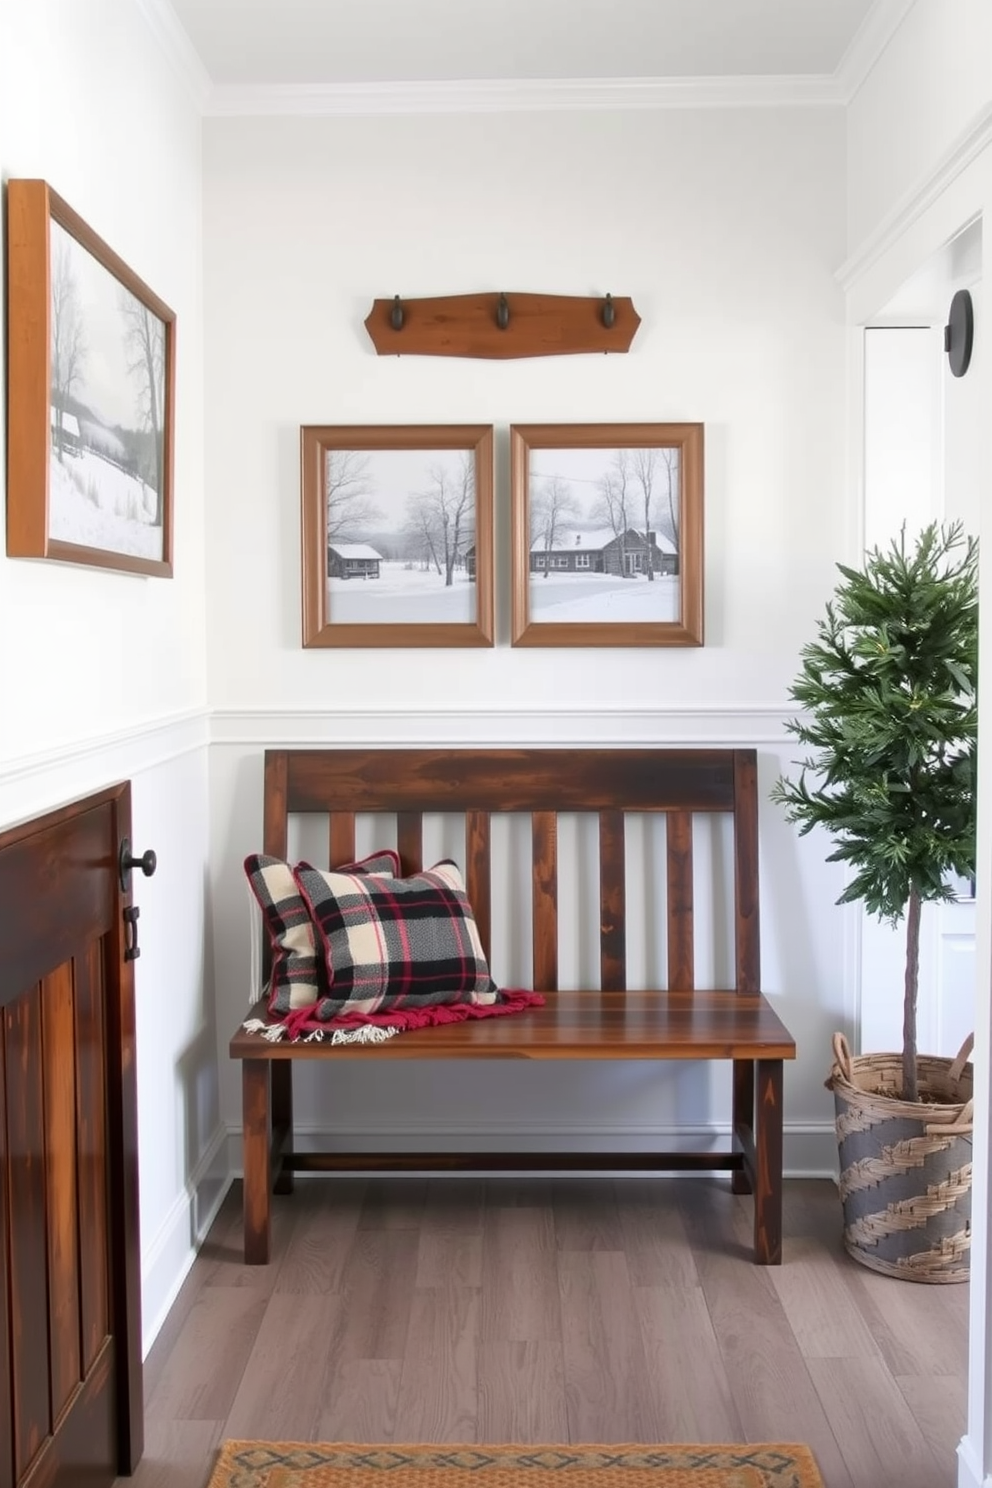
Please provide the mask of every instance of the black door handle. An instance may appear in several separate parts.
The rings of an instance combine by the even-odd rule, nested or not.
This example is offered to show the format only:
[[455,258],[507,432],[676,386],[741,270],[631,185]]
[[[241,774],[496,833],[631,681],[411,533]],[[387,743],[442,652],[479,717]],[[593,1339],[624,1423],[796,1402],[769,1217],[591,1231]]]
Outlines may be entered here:
[[139,859],[132,856],[130,840],[126,837],[121,840],[118,862],[120,887],[125,893],[128,889],[130,873],[135,868],[139,868],[145,877],[150,877],[155,873],[157,865],[157,857],[155,852],[149,848]]
[[138,930],[137,923],[141,909],[137,906],[126,906],[123,910],[123,917],[125,929],[125,943],[123,957],[125,962],[135,961],[140,955],[140,949],[138,945]]

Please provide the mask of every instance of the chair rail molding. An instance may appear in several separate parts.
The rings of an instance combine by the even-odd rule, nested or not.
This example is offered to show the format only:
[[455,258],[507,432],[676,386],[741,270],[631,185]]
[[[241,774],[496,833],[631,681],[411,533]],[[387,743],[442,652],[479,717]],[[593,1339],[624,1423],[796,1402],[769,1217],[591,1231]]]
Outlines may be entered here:
[[206,709],[193,709],[119,728],[113,731],[66,742],[49,749],[0,760],[0,820],[6,824],[22,820],[59,801],[80,795],[120,778],[129,778],[192,752],[206,749],[209,743],[209,721]]
[[295,745],[326,744],[330,738],[341,744],[413,744],[449,746],[455,743],[504,745],[559,744],[565,739],[574,746],[658,744],[660,739],[673,745],[786,745],[786,720],[793,715],[783,703],[735,706],[719,704],[655,709],[566,707],[553,709],[523,708],[342,709],[285,707],[213,709],[210,716],[210,743],[217,745]]

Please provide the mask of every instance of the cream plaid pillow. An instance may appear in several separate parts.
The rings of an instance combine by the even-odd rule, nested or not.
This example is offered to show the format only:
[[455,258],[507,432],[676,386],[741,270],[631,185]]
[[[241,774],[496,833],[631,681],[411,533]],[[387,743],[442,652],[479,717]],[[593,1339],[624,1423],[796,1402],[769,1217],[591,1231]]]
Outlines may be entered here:
[[[264,993],[268,996],[269,1013],[274,1017],[314,1005],[328,992],[323,954],[318,954],[311,918],[290,864],[274,856],[254,854],[244,860],[244,870],[251,890],[259,906],[270,947],[271,971]],[[365,875],[384,874],[394,877],[399,871],[399,856],[391,850],[383,850],[354,864],[345,865],[340,871],[360,878]]]
[[301,863],[294,872],[317,935],[319,957],[322,951],[327,985],[313,1014],[319,1021],[450,1004],[487,1005],[500,1001],[500,993],[492,979],[459,868],[446,860],[429,869],[405,878],[368,872],[322,871]]

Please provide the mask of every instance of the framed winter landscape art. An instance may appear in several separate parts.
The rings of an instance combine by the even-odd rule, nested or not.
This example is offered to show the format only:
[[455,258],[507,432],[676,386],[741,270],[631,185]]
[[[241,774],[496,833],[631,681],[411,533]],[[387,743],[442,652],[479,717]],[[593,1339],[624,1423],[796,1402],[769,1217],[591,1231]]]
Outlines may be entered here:
[[694,646],[703,644],[703,424],[512,425],[511,429],[512,641],[513,646]]
[[301,430],[303,644],[307,647],[472,647],[493,645],[493,432],[491,426],[426,425],[422,426],[304,426]]
[[7,551],[9,556],[52,559],[171,578],[175,349],[175,315],[43,180],[11,180],[7,187],[8,337],[8,430]]

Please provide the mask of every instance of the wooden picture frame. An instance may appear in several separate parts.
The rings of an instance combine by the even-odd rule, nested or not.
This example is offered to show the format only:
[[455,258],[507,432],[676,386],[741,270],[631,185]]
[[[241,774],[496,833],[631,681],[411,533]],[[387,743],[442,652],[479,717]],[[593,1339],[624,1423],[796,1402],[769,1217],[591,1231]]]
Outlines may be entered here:
[[7,184],[8,369],[7,556],[49,559],[172,578],[175,369],[175,315],[45,181],[22,179]]
[[493,645],[493,429],[487,425],[361,426],[302,426],[301,444],[303,646],[308,647],[480,647]]
[[564,646],[694,646],[703,644],[703,523],[704,429],[701,423],[572,424],[511,425],[512,645],[523,647]]

